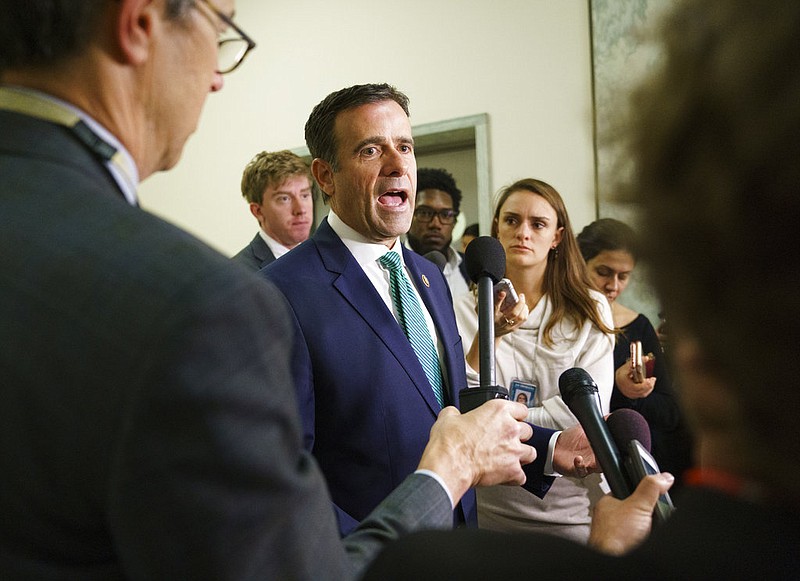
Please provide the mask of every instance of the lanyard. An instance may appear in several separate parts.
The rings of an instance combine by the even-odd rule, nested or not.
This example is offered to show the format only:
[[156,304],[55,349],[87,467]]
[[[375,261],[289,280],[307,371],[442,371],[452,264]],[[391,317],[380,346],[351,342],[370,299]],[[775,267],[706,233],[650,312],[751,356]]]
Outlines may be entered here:
[[71,130],[85,146],[103,162],[112,174],[126,199],[133,205],[137,205],[136,190],[135,167],[130,167],[130,161],[115,147],[102,138],[75,112],[47,98],[28,91],[20,91],[0,86],[0,109],[22,114],[61,125]]

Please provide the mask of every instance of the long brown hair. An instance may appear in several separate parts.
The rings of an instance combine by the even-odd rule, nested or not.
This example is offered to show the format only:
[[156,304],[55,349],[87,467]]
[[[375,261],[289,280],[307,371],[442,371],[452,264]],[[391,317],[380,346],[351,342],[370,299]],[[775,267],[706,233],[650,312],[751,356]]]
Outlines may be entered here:
[[570,318],[579,328],[588,318],[596,328],[605,333],[614,333],[614,329],[607,326],[602,319],[596,300],[589,294],[589,289],[593,287],[588,275],[585,263],[582,257],[561,195],[550,185],[540,180],[529,178],[519,180],[500,191],[492,223],[491,236],[498,238],[499,217],[503,205],[514,192],[525,191],[539,195],[553,207],[557,215],[557,227],[563,228],[562,239],[557,248],[551,251],[548,255],[543,284],[543,290],[548,295],[553,306],[553,315],[546,324],[542,334],[545,344],[552,346],[552,330],[563,318]]

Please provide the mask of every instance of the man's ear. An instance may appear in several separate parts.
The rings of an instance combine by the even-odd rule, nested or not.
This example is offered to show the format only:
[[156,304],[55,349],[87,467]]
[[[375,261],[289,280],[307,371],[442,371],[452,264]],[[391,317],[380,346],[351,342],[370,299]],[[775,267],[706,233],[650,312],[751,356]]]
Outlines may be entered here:
[[132,64],[139,65],[146,61],[150,53],[153,33],[162,20],[163,7],[160,3],[149,0],[118,0],[119,7],[116,12],[114,27],[121,56],[124,61]]
[[335,189],[333,177],[333,169],[329,163],[319,158],[315,158],[312,162],[311,167],[312,174],[322,191],[329,196],[333,197],[335,193]]
[[249,206],[251,213],[257,220],[260,224],[263,218],[262,209],[262,205],[255,203],[250,203]]

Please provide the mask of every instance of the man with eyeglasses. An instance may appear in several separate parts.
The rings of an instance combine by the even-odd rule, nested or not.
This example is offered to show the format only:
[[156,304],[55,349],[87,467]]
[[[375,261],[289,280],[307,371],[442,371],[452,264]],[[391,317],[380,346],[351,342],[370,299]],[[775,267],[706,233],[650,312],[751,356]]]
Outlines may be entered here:
[[417,468],[351,537],[341,541],[321,470],[303,445],[289,365],[291,328],[286,305],[276,289],[181,230],[139,209],[136,196],[138,181],[176,164],[186,141],[195,128],[207,94],[223,88],[222,73],[233,71],[255,43],[232,22],[233,0],[5,0],[0,17],[0,395],[0,577],[11,579],[347,579],[356,575],[385,543],[412,529],[450,526],[452,505],[471,485],[524,481],[521,465],[533,460],[533,452],[520,441],[531,434],[514,403],[500,402],[461,416],[453,407],[441,412]]
[[458,216],[461,199],[461,192],[451,174],[443,169],[419,168],[417,172],[417,191],[416,204],[412,223],[407,235],[407,245],[419,254],[424,255],[435,250],[443,254],[446,260],[443,271],[453,297],[466,293],[469,289],[469,278],[466,271],[462,255],[451,247],[453,229]]

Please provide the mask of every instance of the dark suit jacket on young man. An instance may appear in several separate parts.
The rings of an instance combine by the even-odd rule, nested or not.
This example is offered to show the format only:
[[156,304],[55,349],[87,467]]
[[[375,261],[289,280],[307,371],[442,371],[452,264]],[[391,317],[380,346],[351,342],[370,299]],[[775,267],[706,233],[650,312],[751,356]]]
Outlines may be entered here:
[[235,261],[249,268],[254,271],[258,271],[275,260],[274,254],[258,232],[250,243],[235,255],[231,258]]
[[[10,578],[106,579],[111,578],[346,578],[351,574],[321,472],[303,446],[288,363],[292,329],[282,297],[268,284],[175,227],[127,203],[106,169],[66,127],[0,110],[0,413],[0,576]],[[346,544],[360,562],[372,556],[387,532],[390,538],[414,525],[448,526],[451,521],[450,503],[440,485],[425,475],[408,479],[370,524]]]
[[[394,487],[416,468],[440,409],[421,365],[403,331],[350,251],[325,220],[311,238],[262,271],[284,294],[291,308],[295,325],[293,367],[306,444],[320,463],[336,506],[341,532],[346,533],[371,511]],[[403,246],[404,261],[431,316],[444,351],[443,367],[450,404],[458,405],[458,391],[466,385],[465,359],[447,284],[437,266]],[[535,429],[538,461],[528,469],[529,489],[542,496],[553,480],[541,477],[550,430]],[[462,522],[475,523],[475,493],[467,493],[455,517]],[[431,286],[420,283],[424,275]]]

